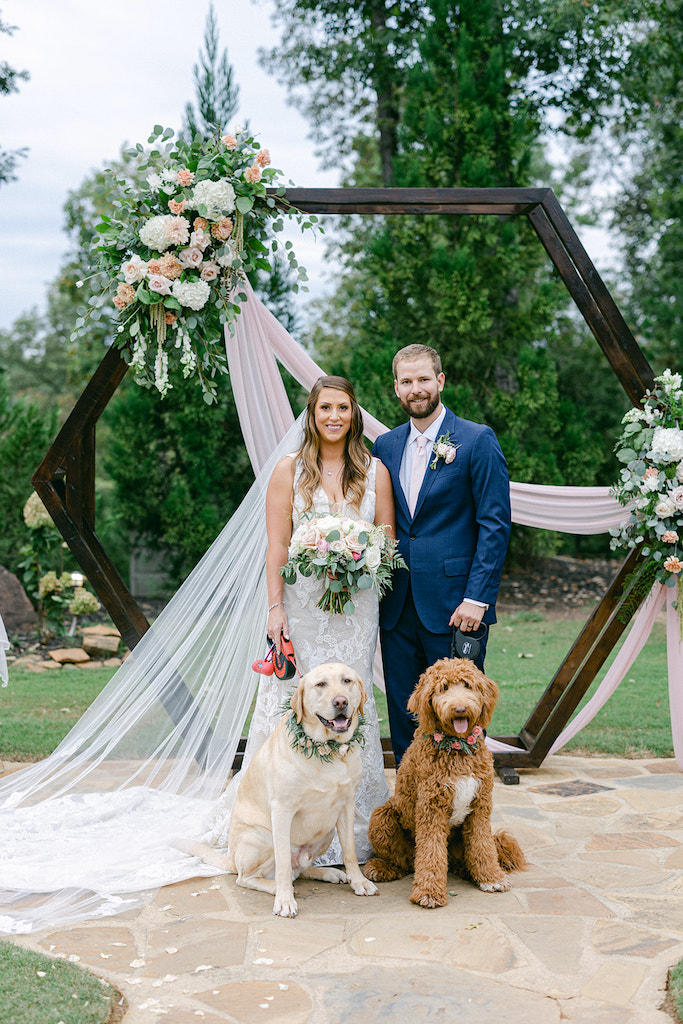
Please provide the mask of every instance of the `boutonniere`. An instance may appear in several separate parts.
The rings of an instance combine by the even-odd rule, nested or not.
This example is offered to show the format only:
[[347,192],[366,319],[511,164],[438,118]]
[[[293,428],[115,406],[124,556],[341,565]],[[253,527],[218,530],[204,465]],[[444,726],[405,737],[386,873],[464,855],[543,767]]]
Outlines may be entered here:
[[437,469],[438,462],[441,458],[447,464],[452,463],[456,457],[456,453],[461,444],[454,444],[451,442],[449,432],[440,437],[434,442],[433,449],[434,458],[429,467],[433,470]]

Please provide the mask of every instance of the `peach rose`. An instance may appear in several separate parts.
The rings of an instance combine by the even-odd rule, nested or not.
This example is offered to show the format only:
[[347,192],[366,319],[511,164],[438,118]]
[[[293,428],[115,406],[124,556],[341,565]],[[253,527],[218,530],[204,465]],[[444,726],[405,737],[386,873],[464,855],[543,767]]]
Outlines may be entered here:
[[187,205],[186,201],[177,202],[176,200],[171,199],[168,203],[169,209],[171,213],[175,215],[179,215],[183,213]]
[[245,180],[251,183],[256,183],[260,181],[262,173],[260,167],[255,164],[247,168],[244,173]]
[[147,264],[136,254],[129,260],[123,263],[121,269],[125,280],[127,284],[132,284],[144,279],[147,272]]
[[270,165],[271,161],[270,155],[268,149],[262,149],[257,155],[255,159],[257,164],[262,168]]
[[221,218],[221,219],[211,227],[211,235],[216,239],[223,241],[227,240],[233,232],[233,221],[229,218]]
[[663,543],[675,543],[679,540],[679,536],[677,532],[673,530],[668,530],[663,533],[662,538]]
[[212,261],[208,261],[202,264],[200,272],[200,279],[207,281],[211,281],[216,279],[220,272],[220,268],[216,262]]
[[679,573],[683,567],[683,563],[675,556],[669,556],[664,563],[664,568],[669,572],[673,574]]
[[148,280],[149,289],[160,295],[167,295],[171,294],[171,280],[160,274],[152,274]]
[[193,229],[196,231],[205,231],[209,224],[208,220],[205,218],[199,216],[194,219],[193,224]]
[[195,176],[193,172],[188,169],[182,169],[177,172],[177,179],[178,183],[182,186],[186,186],[190,185],[193,181]]
[[183,266],[179,260],[171,253],[166,253],[159,261],[159,273],[172,280],[180,276],[183,270]]
[[226,135],[222,137],[222,141],[229,150],[234,150],[237,144],[237,140],[235,136],[231,135]]
[[193,231],[190,237],[190,247],[196,247],[203,251],[210,243],[210,235],[203,229],[200,229]]
[[167,326],[171,326],[175,324],[177,320],[177,315],[169,311],[165,311],[165,322]]
[[179,258],[181,263],[184,268],[196,268],[203,262],[203,255],[202,250],[197,247],[189,247],[180,251]]

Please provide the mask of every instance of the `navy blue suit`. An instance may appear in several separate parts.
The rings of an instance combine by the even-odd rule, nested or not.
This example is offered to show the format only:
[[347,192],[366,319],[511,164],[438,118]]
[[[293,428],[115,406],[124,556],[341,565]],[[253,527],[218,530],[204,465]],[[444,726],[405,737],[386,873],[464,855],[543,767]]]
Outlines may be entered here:
[[[490,605],[482,620],[489,625],[496,621],[495,605],[510,532],[509,479],[505,459],[491,428],[459,418],[448,408],[438,434],[448,434],[451,443],[459,446],[454,461],[447,465],[441,458],[431,470],[431,454],[412,518],[399,478],[400,466],[410,430],[409,422],[377,438],[373,451],[390,472],[393,486],[399,549],[410,569],[395,571],[392,586],[380,604],[380,630],[392,741],[398,764],[411,740],[415,725],[405,706],[422,672],[436,660],[450,655],[451,629],[448,624],[452,614],[465,597]],[[478,663],[483,668],[483,651]]]

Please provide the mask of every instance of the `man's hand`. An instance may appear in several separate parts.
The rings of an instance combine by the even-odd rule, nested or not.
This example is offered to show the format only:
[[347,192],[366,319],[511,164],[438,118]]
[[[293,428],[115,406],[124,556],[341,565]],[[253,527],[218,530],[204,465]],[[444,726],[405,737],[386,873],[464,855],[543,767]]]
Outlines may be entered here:
[[454,612],[449,621],[450,626],[460,627],[463,632],[476,630],[480,625],[486,609],[477,605],[463,601]]

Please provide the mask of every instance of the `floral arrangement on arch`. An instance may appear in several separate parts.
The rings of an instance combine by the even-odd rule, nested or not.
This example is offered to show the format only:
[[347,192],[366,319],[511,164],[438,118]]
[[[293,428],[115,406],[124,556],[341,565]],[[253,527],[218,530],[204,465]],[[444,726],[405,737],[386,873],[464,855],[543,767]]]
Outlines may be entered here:
[[[179,364],[185,377],[196,375],[208,405],[217,399],[216,376],[227,372],[223,327],[233,323],[246,296],[239,292],[239,283],[250,270],[272,270],[266,254],[281,247],[267,231],[283,230],[283,213],[295,215],[304,230],[317,222],[286,203],[282,186],[268,194],[281,172],[271,166],[269,151],[260,147],[249,132],[237,129],[234,135],[195,136],[191,143],[181,138],[170,143],[174,131],[156,125],[148,141],[152,148],[148,152],[140,145],[124,154],[136,162],[135,181],[111,170],[105,171],[105,192],[117,211],[114,216],[103,216],[93,245],[98,270],[103,276],[104,293],[91,301],[94,308],[101,308],[109,298],[113,303],[118,324],[115,342],[135,371],[137,382],[166,394],[169,388],[169,363]],[[299,281],[306,281],[306,271],[298,264],[289,240],[282,248]],[[72,340],[76,340],[87,331],[87,315],[78,318]]]
[[683,376],[668,369],[655,379],[656,386],[642,398],[643,409],[630,409],[622,419],[623,431],[615,447],[617,458],[626,465],[621,471],[621,479],[611,492],[622,504],[630,506],[630,513],[618,528],[612,529],[611,549],[623,546],[632,549],[642,544],[643,563],[636,571],[635,578],[626,582],[633,583],[636,595],[642,599],[656,581],[672,587],[678,583],[678,611],[683,626],[682,574],[683,564]]
[[331,613],[351,615],[356,610],[351,596],[362,590],[375,586],[380,597],[392,585],[391,576],[393,569],[407,566],[397,549],[397,541],[388,536],[384,527],[345,517],[327,515],[310,518],[301,523],[291,537],[287,561],[280,571],[286,584],[295,584],[298,573],[306,577],[313,575],[324,582],[324,589],[317,606]]

